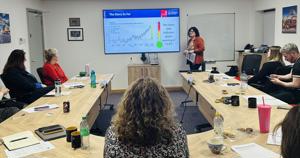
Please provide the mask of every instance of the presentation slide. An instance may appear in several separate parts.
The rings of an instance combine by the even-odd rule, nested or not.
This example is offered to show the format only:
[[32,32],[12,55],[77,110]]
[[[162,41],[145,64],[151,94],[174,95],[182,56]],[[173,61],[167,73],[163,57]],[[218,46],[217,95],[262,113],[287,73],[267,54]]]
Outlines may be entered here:
[[180,14],[178,8],[174,8],[170,9],[148,9],[126,10],[103,10],[104,28],[104,35],[105,53],[108,54],[131,53],[164,52],[179,52],[180,48]]

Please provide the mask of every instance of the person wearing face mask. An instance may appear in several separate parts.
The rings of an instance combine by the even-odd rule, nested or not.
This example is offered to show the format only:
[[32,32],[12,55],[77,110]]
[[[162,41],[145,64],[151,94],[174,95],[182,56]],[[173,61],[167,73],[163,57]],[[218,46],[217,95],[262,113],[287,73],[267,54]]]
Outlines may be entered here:
[[48,86],[53,86],[55,81],[59,80],[62,83],[66,82],[68,79],[64,72],[58,63],[58,61],[57,50],[55,49],[47,49],[49,50],[45,50],[45,57],[46,61],[43,67],[43,75],[44,83]]
[[187,48],[184,52],[185,55],[189,53],[193,53],[196,55],[195,58],[194,62],[192,62],[188,60],[187,63],[188,64],[190,65],[190,69],[191,71],[199,69],[201,65],[204,60],[203,54],[205,49],[205,45],[204,40],[200,35],[199,30],[195,27],[190,27],[188,31],[188,37],[190,38],[188,41]]
[[277,98],[290,104],[297,104],[300,100],[300,56],[298,48],[296,44],[292,43],[287,43],[281,50],[282,55],[284,56],[285,60],[291,63],[294,63],[292,70],[289,74],[285,75],[283,75],[271,74],[271,82],[281,87],[278,91],[271,93],[271,95]]

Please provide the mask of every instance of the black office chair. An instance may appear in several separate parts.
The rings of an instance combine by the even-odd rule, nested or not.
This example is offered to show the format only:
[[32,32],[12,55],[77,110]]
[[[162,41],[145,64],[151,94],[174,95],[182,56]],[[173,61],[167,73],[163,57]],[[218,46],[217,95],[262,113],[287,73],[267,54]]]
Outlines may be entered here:
[[44,84],[44,80],[43,69],[44,68],[40,67],[36,69],[38,75],[42,83]]
[[242,67],[241,68],[241,72],[245,72],[248,75],[253,75],[257,74],[260,68],[262,57],[261,55],[253,54],[248,54],[250,55],[245,55],[243,59]]

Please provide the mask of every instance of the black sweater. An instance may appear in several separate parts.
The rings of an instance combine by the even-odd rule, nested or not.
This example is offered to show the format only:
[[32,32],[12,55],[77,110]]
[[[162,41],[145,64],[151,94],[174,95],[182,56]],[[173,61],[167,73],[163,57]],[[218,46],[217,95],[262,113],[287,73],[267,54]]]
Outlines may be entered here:
[[269,61],[271,62],[264,63],[260,71],[254,76],[248,80],[249,85],[251,83],[264,83],[268,81],[270,80],[265,76],[270,76],[271,74],[275,74],[277,69],[278,69],[278,68],[283,66],[281,62],[277,61]]
[[11,97],[17,98],[25,95],[36,90],[36,83],[38,83],[38,82],[34,76],[25,70],[24,70],[17,68],[10,68],[6,73],[2,74],[2,80],[4,81],[5,85],[9,90],[10,88],[10,93]]

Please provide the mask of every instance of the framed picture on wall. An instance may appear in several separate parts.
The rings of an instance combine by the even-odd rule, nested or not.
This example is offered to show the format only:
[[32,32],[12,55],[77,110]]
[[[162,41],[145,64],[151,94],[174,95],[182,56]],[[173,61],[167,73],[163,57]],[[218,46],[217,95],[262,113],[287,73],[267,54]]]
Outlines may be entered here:
[[284,7],[282,11],[282,33],[296,33],[297,27],[297,5],[294,6]]
[[83,29],[84,28],[67,28],[68,40],[69,41],[82,41],[84,40]]
[[71,27],[75,27],[73,26],[77,27],[80,27],[80,18],[69,18],[69,26]]
[[0,44],[9,43],[11,43],[11,38],[10,27],[10,23],[9,14],[4,13],[0,13]]

